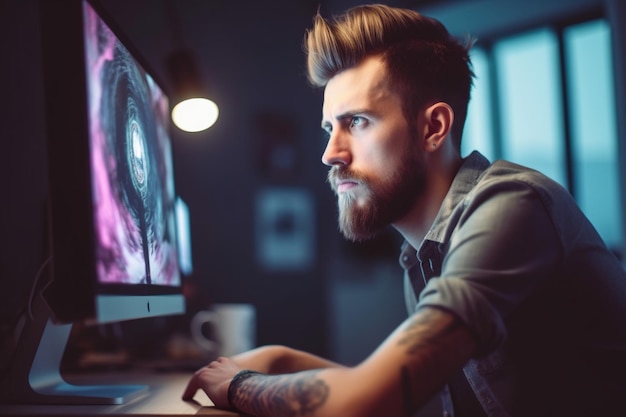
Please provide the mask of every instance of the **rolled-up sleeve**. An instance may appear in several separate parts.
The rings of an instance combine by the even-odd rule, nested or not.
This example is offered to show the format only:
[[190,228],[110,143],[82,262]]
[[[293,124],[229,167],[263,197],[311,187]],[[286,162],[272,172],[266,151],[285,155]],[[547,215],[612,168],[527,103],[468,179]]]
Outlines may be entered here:
[[556,230],[550,203],[530,185],[522,181],[503,183],[483,184],[475,189],[458,208],[457,219],[448,231],[449,240],[440,275],[430,280],[420,295],[417,309],[429,306],[450,311],[466,323],[474,334],[479,346],[479,355],[489,353],[506,339],[507,333],[506,319],[535,289],[552,276],[562,255],[562,247]]

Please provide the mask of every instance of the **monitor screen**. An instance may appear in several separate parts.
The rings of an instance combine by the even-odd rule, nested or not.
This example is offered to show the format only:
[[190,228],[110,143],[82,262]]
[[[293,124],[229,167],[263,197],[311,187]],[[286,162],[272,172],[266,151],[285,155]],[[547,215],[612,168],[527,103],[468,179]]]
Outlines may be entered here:
[[49,279],[35,300],[29,319],[21,335],[11,374],[10,392],[5,393],[12,401],[32,403],[120,403],[146,389],[138,386],[73,386],[66,383],[60,372],[61,362],[72,324],[78,323],[104,323],[185,313],[185,306],[179,262],[176,206],[180,198],[176,196],[167,94],[139,53],[114,25],[96,0],[66,0],[62,2],[39,2],[41,20],[43,72],[48,160],[48,203]]
[[[82,51],[73,51],[82,58],[80,85],[71,86],[69,76],[77,69],[66,64],[78,64],[73,56],[68,56],[62,68],[56,68],[56,61],[43,68],[54,86],[46,90],[57,106],[65,105],[85,114],[85,121],[70,129],[53,114],[48,127],[50,182],[53,283],[46,295],[58,320],[63,322],[84,319],[106,322],[182,312],[183,304],[177,247],[176,200],[170,136],[169,103],[166,94],[141,61],[138,53],[131,50],[90,2],[83,1],[81,13]],[[55,95],[55,86],[60,84],[82,91],[82,97],[62,98]],[[80,221],[80,230],[68,231]],[[65,40],[59,39],[55,46],[61,47]]]
[[[169,102],[161,88],[104,21],[89,3],[84,3],[84,36],[90,152],[91,188],[93,206],[95,266],[99,289],[96,317],[100,322],[120,319],[118,312],[122,295],[129,293],[126,286],[149,286],[180,287],[181,281],[178,264],[176,234],[176,214],[171,145],[169,134]],[[141,303],[136,312],[150,313],[148,304]],[[162,307],[154,304],[151,309]]]
[[154,80],[133,57],[89,4],[85,3],[84,12],[86,65],[93,209],[96,235],[96,269],[99,284],[125,284],[134,285],[149,284],[173,286],[180,285],[175,246],[174,191],[171,150],[168,132],[168,100]]

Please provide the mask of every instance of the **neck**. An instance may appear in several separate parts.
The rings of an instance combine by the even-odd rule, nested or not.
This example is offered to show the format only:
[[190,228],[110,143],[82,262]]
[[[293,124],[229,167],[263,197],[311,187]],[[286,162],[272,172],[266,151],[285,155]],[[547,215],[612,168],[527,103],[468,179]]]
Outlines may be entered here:
[[426,171],[428,172],[425,187],[409,212],[402,218],[392,225],[414,248],[418,248],[431,227],[438,213],[442,203],[450,188],[455,176],[463,161],[461,157],[455,151],[454,155],[435,154],[430,156]]

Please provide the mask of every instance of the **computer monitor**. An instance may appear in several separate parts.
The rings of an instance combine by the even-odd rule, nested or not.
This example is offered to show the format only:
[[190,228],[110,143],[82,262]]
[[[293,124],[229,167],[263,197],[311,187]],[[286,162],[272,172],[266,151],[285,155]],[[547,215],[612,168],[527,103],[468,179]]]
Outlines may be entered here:
[[49,204],[50,282],[36,297],[37,305],[20,341],[9,387],[11,400],[30,403],[121,403],[145,389],[140,386],[77,386],[66,383],[60,372],[61,360],[73,322],[103,323],[184,313],[185,307],[177,249],[176,205],[168,98],[154,74],[95,1],[66,0],[61,2],[40,1],[49,175]]

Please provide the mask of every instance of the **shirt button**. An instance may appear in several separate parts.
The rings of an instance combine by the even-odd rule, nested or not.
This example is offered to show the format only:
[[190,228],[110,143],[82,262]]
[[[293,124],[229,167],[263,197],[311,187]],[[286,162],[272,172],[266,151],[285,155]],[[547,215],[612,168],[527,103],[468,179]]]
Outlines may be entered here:
[[409,261],[409,257],[406,255],[404,255],[402,259],[404,261],[402,262],[407,262]]

